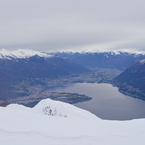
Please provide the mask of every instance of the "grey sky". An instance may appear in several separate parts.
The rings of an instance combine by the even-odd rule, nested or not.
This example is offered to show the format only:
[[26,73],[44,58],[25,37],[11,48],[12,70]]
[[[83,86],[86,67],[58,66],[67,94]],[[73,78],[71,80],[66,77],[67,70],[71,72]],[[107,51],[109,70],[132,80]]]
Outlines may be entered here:
[[130,48],[134,49],[145,50],[145,1],[143,0],[4,0],[0,0],[0,48],[14,49],[19,48],[29,48],[37,50],[50,50],[54,51],[59,50],[76,50],[83,51],[99,49],[117,49]]

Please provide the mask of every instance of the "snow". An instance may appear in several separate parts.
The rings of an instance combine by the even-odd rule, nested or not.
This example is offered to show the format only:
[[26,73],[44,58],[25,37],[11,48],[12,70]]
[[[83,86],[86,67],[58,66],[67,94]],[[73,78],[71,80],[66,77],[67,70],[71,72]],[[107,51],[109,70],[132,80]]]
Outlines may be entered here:
[[[145,145],[145,140],[144,138],[145,134],[145,119],[132,120],[128,121],[116,121],[102,120],[91,113],[68,104],[56,101],[53,101],[49,99],[45,99],[47,100],[43,100],[33,108],[23,107],[25,106],[13,104],[6,107],[7,108],[0,107],[0,141],[2,145]],[[47,114],[43,109],[47,107],[51,107],[52,113],[55,109],[57,113],[54,115]]]
[[76,118],[80,117],[89,119],[92,118],[92,119],[97,117],[96,116],[87,111],[83,110],[73,106],[74,105],[71,105],[67,103],[56,101],[54,101],[50,99],[45,99],[47,100],[43,100],[38,103],[33,109],[33,111],[38,112],[41,114],[44,114],[50,116],[54,116],[67,117],[71,118],[69,117],[76,117]]
[[48,54],[37,51],[32,50],[28,49],[22,49],[14,50],[10,50],[2,49],[0,52],[0,58],[5,59],[20,58],[27,58],[31,57],[35,55],[37,55],[41,57],[51,57],[51,55],[48,55]]
[[[143,51],[132,49],[119,49],[115,50],[111,49],[98,49],[100,48],[93,50],[89,51],[91,50],[85,51],[77,51],[79,50],[75,51],[74,50],[62,51],[58,51],[54,53],[64,52],[69,54],[73,53],[71,54],[78,52],[82,54],[91,53],[107,53],[113,55],[120,55],[122,53],[134,54],[135,56],[140,55],[145,55],[145,51]],[[50,52],[53,53],[53,52],[54,51]]]
[[140,61],[141,64],[145,64],[145,59],[144,59]]
[[[49,54],[49,53],[37,51],[29,49],[23,49],[11,50],[4,49],[0,50],[0,58],[3,59],[21,58],[27,58],[31,57],[35,55],[37,55],[41,57],[51,57],[53,56]],[[112,55],[118,55],[122,53],[134,54],[136,56],[141,55],[145,55],[145,51],[139,51],[131,49],[123,49],[113,50],[109,49],[111,50],[107,49],[96,49],[98,50],[90,51],[81,51],[80,53],[84,54],[87,53],[108,53]],[[73,53],[78,52],[80,51],[67,51],[64,53]],[[59,51],[62,52],[64,51]]]

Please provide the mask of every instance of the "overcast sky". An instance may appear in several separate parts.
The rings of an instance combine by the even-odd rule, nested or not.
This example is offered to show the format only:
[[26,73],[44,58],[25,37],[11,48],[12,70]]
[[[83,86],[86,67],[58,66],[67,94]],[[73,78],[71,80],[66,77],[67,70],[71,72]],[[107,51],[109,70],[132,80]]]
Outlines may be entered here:
[[127,48],[132,49],[145,50],[145,0],[0,0],[0,48],[12,49],[23,48],[38,50],[54,51],[61,50],[75,50],[82,51],[102,49],[122,49]]

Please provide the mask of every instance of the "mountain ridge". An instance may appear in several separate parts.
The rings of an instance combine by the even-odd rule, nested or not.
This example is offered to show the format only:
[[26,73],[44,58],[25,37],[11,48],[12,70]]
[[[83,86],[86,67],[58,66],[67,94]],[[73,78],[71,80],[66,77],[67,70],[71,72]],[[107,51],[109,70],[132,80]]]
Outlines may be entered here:
[[41,57],[47,57],[45,58],[49,57],[52,57],[52,55],[49,55],[45,53],[29,49],[23,49],[11,50],[4,49],[0,50],[0,59],[10,59],[23,58],[27,58],[37,55]]
[[122,52],[118,52],[119,51],[115,52],[99,52],[91,53],[93,52],[83,53],[79,53],[77,52],[73,53],[59,52],[55,53],[51,53],[49,54],[55,55],[72,60],[81,65],[90,68],[107,68],[123,70],[137,62],[143,59],[145,59],[145,53],[139,52],[141,53]]
[[[66,59],[56,56],[49,55],[44,53],[40,53],[36,51],[31,51],[35,53],[30,53],[29,55],[25,55],[28,53],[24,53],[23,58],[22,56],[18,57],[10,57],[13,55],[6,55],[6,57],[4,57],[0,58],[0,99],[1,99],[5,100],[11,96],[13,96],[17,97],[16,92],[16,87],[14,90],[14,86],[19,84],[24,81],[30,82],[34,79],[33,84],[34,85],[35,81],[37,85],[42,85],[37,82],[44,82],[46,78],[47,80],[48,81],[53,79],[57,79],[59,78],[68,76],[73,75],[85,73],[90,71],[90,70],[72,61],[73,60]],[[27,88],[25,85],[24,89]],[[39,79],[41,81],[36,81]],[[26,50],[26,52],[30,52],[28,51]]]

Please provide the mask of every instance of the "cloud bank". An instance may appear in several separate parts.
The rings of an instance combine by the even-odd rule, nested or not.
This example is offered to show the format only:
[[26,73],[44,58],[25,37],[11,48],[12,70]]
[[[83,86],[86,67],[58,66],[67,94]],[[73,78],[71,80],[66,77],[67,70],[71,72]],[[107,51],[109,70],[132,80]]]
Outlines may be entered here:
[[0,48],[14,49],[19,48],[29,48],[39,50],[53,51],[66,50],[78,50],[83,51],[101,49],[125,49],[123,48],[132,49],[145,50],[145,43],[144,39],[145,35],[145,8],[144,10],[145,1],[141,0],[136,1],[136,0],[94,0],[54,0],[55,1],[49,0],[9,0],[5,1],[0,1],[0,7],[1,11],[0,16],[1,21],[0,26]]

